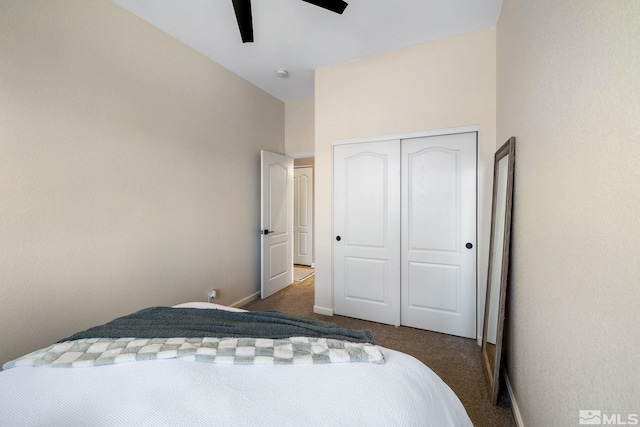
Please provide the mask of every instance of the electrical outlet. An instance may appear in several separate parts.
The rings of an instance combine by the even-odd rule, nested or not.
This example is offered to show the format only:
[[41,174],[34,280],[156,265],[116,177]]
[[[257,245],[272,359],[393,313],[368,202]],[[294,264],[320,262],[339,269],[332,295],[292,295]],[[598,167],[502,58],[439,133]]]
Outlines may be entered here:
[[214,301],[217,296],[217,289],[212,289],[208,294],[208,302],[211,303]]

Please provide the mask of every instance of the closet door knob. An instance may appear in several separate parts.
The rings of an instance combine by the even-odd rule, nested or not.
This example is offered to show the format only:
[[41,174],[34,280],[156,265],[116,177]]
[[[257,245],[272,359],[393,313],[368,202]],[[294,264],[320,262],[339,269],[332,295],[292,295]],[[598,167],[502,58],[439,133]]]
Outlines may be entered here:
[[473,248],[473,244],[471,243],[466,243],[465,247],[468,249],[469,249]]
[[341,236],[336,236],[336,241],[341,241]]

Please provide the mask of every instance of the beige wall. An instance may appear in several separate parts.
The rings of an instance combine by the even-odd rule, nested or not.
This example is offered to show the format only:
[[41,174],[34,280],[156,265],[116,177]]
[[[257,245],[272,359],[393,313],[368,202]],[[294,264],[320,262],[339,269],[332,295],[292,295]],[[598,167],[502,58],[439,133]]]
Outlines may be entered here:
[[288,102],[285,105],[285,145],[287,154],[297,158],[302,156],[307,157],[312,157],[314,152],[314,142],[315,138],[314,131],[314,105],[315,101],[312,97],[311,99],[306,99]]
[[577,425],[580,408],[640,412],[640,123],[640,2],[633,0],[532,1],[505,0],[497,31],[497,105],[498,143],[513,135],[517,138],[510,308],[506,316],[509,329],[506,362],[519,411],[525,426]]
[[366,137],[476,125],[480,127],[478,156],[479,174],[478,266],[479,304],[483,308],[486,282],[490,224],[492,168],[496,143],[495,132],[495,29],[492,28],[395,51],[343,64],[316,69],[315,137],[316,171],[316,283],[315,310],[324,313],[333,309],[331,248],[333,243],[331,227],[332,205],[331,186],[332,178],[331,157],[333,140]]
[[73,332],[147,306],[170,305],[191,300],[205,301],[207,291],[216,286],[220,291],[219,303],[231,304],[259,291],[259,149],[284,152],[284,104],[108,1],[61,0],[0,2],[0,342],[0,363],[69,335]]

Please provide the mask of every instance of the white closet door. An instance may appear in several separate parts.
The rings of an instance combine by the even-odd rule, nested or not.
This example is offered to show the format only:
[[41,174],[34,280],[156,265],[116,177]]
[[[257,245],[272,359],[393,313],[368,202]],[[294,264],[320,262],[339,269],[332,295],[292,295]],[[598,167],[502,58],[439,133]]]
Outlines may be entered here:
[[401,321],[402,325],[471,338],[476,338],[476,132],[409,139],[402,141],[402,182]]
[[398,140],[392,141],[350,144],[334,146],[334,180],[333,184],[334,234],[334,312],[338,314],[393,325],[400,325],[400,311],[399,279],[400,275],[400,145]]

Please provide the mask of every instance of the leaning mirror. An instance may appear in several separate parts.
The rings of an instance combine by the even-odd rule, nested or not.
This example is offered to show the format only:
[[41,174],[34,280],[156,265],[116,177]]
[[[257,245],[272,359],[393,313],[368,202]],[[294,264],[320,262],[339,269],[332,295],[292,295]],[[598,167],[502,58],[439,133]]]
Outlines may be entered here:
[[493,189],[492,216],[488,273],[486,301],[485,306],[483,336],[481,352],[491,400],[493,405],[497,403],[500,381],[500,370],[505,312],[505,299],[509,266],[509,257],[514,168],[515,160],[515,137],[511,137],[495,154]]

